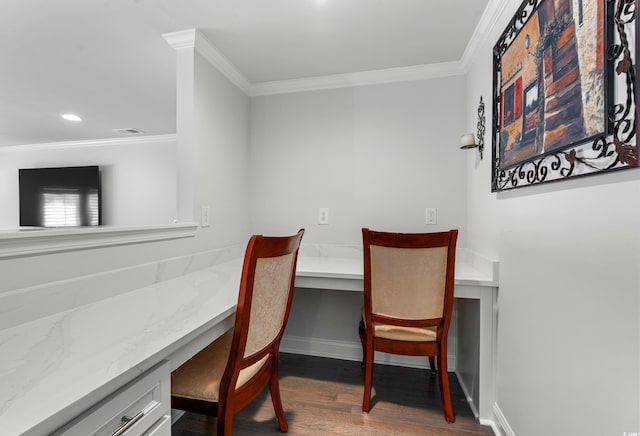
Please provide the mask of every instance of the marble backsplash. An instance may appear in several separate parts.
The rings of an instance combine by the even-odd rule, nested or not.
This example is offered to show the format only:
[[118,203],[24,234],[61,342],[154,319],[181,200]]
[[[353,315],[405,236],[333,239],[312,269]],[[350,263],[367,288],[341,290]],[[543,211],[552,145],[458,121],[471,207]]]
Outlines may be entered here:
[[[299,255],[307,257],[314,257],[325,258],[323,257],[335,258],[362,259],[362,246],[354,245],[326,244],[306,244],[301,244]],[[457,247],[456,252],[456,265],[464,264],[478,271],[484,276],[490,277],[494,281],[498,282],[498,269],[499,263],[496,259],[491,259],[481,254],[463,247]]]
[[306,244],[304,242],[300,245],[299,256],[312,257],[350,258],[362,258],[362,246],[334,244]]

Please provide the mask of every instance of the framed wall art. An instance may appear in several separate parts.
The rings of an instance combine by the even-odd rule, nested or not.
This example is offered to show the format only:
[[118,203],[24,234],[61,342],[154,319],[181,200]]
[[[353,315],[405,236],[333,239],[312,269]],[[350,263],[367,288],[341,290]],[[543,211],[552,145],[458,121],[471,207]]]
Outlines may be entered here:
[[525,0],[521,5],[493,48],[493,152],[492,191],[499,191],[580,176],[630,168],[638,166],[635,60],[639,56],[635,37],[638,33],[637,0]]

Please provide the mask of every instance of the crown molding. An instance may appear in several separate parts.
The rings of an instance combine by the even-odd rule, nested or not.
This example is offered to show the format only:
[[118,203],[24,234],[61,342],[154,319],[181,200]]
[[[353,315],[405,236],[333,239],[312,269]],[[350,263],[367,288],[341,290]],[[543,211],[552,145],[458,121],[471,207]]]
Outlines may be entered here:
[[136,145],[154,143],[176,142],[177,138],[176,134],[168,134],[164,135],[153,135],[130,137],[72,141],[45,143],[18,145],[0,147],[0,153],[5,152],[15,152],[36,151],[58,149],[85,148],[90,147],[121,145]]
[[509,6],[510,0],[489,0],[485,9],[464,51],[460,61],[434,64],[429,64],[406,67],[377,70],[318,77],[278,81],[257,83],[251,85],[249,96],[257,96],[359,86],[436,78],[467,74],[471,66],[479,54],[479,48],[487,42],[488,38],[494,34],[497,26],[510,18],[513,12]]
[[176,50],[191,48],[195,48],[196,29],[188,29],[186,30],[163,34],[162,36],[173,49]]
[[249,95],[251,84],[244,74],[206,38],[201,33],[197,32],[195,47],[196,51],[215,67],[233,83],[246,94]]
[[461,64],[457,62],[442,63],[385,69],[306,78],[267,82],[252,84],[250,90],[249,96],[258,96],[298,92],[330,89],[370,85],[445,77],[464,74]]
[[507,15],[510,18],[513,13],[512,8],[508,7],[510,0],[489,0],[481,17],[464,51],[460,61],[465,74],[469,72],[470,67],[480,53],[480,47],[484,45],[489,37],[493,35],[498,24],[504,23],[503,15]]
[[212,43],[200,32],[196,29],[189,29],[187,30],[165,34],[163,34],[163,37],[171,47],[176,50],[187,49],[193,49],[201,55],[235,85],[248,96],[251,84],[241,71],[225,56],[221,53],[219,49]]
[[173,49],[193,48],[248,96],[259,96],[370,85],[437,78],[467,74],[471,65],[479,54],[479,49],[494,32],[497,25],[504,22],[503,15],[511,15],[510,0],[489,0],[485,9],[459,61],[411,66],[305,78],[265,82],[251,83],[241,71],[195,28],[162,35]]

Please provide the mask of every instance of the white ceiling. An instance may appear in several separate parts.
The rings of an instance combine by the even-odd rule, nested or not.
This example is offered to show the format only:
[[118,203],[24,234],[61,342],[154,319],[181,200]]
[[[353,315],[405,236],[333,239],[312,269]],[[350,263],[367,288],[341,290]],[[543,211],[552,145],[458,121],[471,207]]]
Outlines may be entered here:
[[[253,84],[459,61],[489,0],[57,0],[0,0],[0,55],[0,146],[123,137],[111,129],[136,128],[148,135],[175,133],[175,52],[161,36],[166,33],[196,28]],[[61,120],[60,113],[74,112],[85,119],[80,124]]]

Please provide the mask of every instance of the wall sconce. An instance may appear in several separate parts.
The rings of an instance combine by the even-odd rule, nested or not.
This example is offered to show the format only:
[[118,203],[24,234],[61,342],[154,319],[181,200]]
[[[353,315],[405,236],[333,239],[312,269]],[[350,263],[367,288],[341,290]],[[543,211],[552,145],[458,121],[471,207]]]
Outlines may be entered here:
[[473,133],[469,133],[461,136],[461,149],[466,149],[478,147],[475,141],[475,136]]
[[461,140],[461,149],[465,149],[478,148],[480,155],[481,161],[483,157],[484,142],[485,126],[485,113],[483,100],[481,95],[478,110],[477,135],[477,144],[474,134],[470,133],[462,135]]

